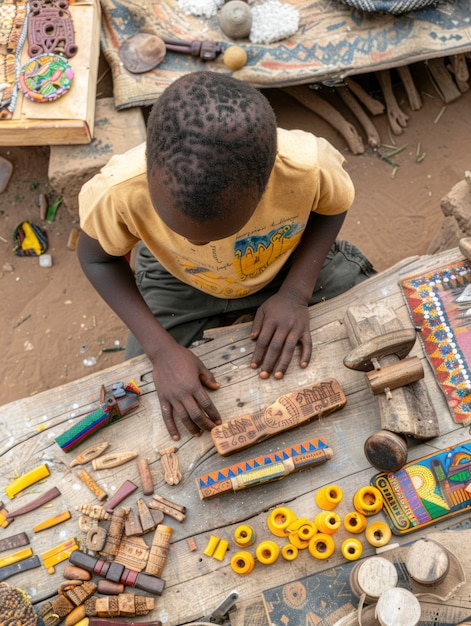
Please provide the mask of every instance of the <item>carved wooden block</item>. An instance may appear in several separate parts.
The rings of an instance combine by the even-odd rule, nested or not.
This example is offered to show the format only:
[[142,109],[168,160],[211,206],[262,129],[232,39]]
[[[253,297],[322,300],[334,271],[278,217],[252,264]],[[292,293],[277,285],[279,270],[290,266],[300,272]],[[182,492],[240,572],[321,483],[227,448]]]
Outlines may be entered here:
[[247,414],[233,419],[212,429],[211,434],[216,449],[220,455],[228,455],[263,441],[275,435],[305,423],[315,417],[327,416],[333,412],[342,408],[346,403],[346,398],[337,380],[332,378],[313,385],[307,388],[301,389],[279,397],[273,404],[252,414]]

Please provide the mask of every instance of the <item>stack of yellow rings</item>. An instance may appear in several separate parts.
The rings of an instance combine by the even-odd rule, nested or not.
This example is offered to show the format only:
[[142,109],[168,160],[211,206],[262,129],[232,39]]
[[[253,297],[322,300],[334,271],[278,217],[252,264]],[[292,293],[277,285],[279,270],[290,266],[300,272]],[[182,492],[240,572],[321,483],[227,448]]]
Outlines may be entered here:
[[347,532],[354,534],[359,534],[365,530],[367,523],[367,518],[362,514],[356,511],[354,511],[347,514],[344,519],[344,526]]
[[377,547],[381,547],[386,545],[390,540],[392,535],[391,530],[385,522],[377,521],[372,523],[366,528],[365,535],[366,539],[372,546]]
[[257,545],[256,550],[256,556],[258,561],[264,565],[268,565],[274,563],[277,559],[280,553],[280,548],[274,541],[266,540]]
[[253,555],[246,551],[238,551],[232,556],[231,561],[231,567],[234,572],[241,575],[246,575],[252,572],[254,568],[255,564],[255,560]]
[[351,561],[359,559],[362,553],[363,548],[361,543],[358,539],[354,538],[347,538],[342,542],[341,549],[342,554],[346,559]]

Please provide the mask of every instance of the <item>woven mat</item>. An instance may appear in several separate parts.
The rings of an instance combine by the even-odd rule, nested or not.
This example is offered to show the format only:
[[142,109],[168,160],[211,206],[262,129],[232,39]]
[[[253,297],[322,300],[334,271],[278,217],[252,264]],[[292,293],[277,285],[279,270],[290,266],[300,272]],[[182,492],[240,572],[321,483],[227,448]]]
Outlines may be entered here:
[[400,285],[403,291],[414,325],[421,329],[419,336],[429,361],[446,399],[455,422],[467,425],[471,423],[471,268],[469,262],[464,261],[424,274],[408,278],[402,281]]
[[249,61],[245,67],[233,75],[257,87],[278,87],[330,80],[335,78],[408,64],[428,58],[450,55],[471,50],[471,0],[441,0],[436,8],[431,7],[398,16],[382,14],[363,13],[336,0],[289,0],[300,13],[300,28],[292,38],[268,45],[253,45],[247,40],[232,41],[225,37],[219,27],[217,17],[208,19],[185,15],[174,0],[100,0],[103,12],[101,42],[103,51],[112,71],[115,107],[118,109],[152,104],[169,84],[181,75],[200,70],[210,70],[229,73],[220,56],[216,61],[206,62],[178,53],[168,53],[165,60],[156,69],[144,74],[134,75],[126,71],[120,62],[118,51],[121,44],[132,35],[143,32],[187,40],[213,39],[221,43],[223,49],[236,43],[246,49]]

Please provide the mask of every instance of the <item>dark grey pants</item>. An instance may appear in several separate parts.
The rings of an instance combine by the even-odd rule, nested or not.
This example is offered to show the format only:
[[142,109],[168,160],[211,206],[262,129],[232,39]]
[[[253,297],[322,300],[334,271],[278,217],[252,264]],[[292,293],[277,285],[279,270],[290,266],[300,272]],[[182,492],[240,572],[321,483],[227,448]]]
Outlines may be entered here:
[[[233,299],[225,299],[217,298],[181,282],[166,271],[145,246],[141,242],[139,246],[136,261],[136,282],[141,293],[152,312],[166,330],[182,345],[188,347],[194,342],[202,339],[204,330],[225,325],[230,317],[255,312],[261,304],[278,291],[290,267],[289,260],[275,278],[263,289],[246,297]],[[376,273],[371,264],[356,246],[344,240],[337,240],[331,249],[325,261],[309,303],[311,305],[330,299],[346,291]],[[132,333],[129,333],[125,357],[130,358],[143,353],[142,348]]]

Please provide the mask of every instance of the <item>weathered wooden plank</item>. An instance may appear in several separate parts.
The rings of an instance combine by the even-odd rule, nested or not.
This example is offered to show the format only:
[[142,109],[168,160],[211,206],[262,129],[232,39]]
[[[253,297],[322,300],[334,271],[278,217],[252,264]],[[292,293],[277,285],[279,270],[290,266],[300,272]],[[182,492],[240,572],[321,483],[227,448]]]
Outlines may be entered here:
[[[230,569],[230,558],[237,549],[231,539],[239,523],[249,524],[256,530],[257,542],[270,538],[282,545],[285,540],[273,537],[266,526],[270,509],[285,504],[298,515],[312,519],[319,510],[314,501],[317,489],[336,482],[345,495],[337,510],[341,516],[353,510],[352,497],[357,488],[368,484],[375,471],[367,463],[363,451],[364,440],[382,427],[378,407],[364,376],[343,366],[343,357],[352,349],[343,320],[347,309],[354,303],[386,302],[405,325],[410,324],[408,312],[397,284],[400,277],[415,274],[457,259],[457,251],[431,257],[409,259],[332,301],[312,307],[310,317],[314,354],[310,366],[302,371],[294,361],[283,380],[262,380],[249,364],[254,344],[249,336],[250,325],[236,326],[195,349],[222,385],[212,396],[225,421],[264,408],[281,395],[295,391],[313,382],[335,376],[347,396],[346,406],[328,418],[321,418],[277,436],[257,446],[231,456],[231,464],[322,435],[335,454],[329,462],[278,481],[201,502],[194,479],[228,464],[215,450],[209,432],[193,439],[182,429],[180,442],[173,442],[163,426],[148,359],[142,356],[58,388],[0,407],[0,478],[2,489],[18,475],[42,463],[48,463],[51,476],[10,500],[2,496],[6,508],[18,507],[56,485],[62,494],[45,508],[30,512],[0,530],[0,539],[21,532],[31,533],[34,525],[66,509],[72,511],[72,519],[33,536],[32,547],[38,556],[71,536],[83,541],[85,537],[78,524],[80,514],[74,508],[81,503],[98,503],[76,476],[82,466],[90,473],[111,498],[127,479],[140,487],[121,504],[133,508],[137,500],[151,501],[142,491],[137,461],[147,458],[156,493],[186,507],[186,519],[181,523],[166,516],[164,522],[174,529],[168,557],[162,574],[167,586],[148,619],[166,617],[166,626],[176,626],[208,615],[231,590],[237,588],[248,616],[252,600],[256,608],[263,590],[343,562],[339,549],[327,562],[316,561],[304,549],[293,563],[280,559],[270,567],[257,563],[253,575],[239,576]],[[138,409],[95,435],[67,455],[54,441],[55,437],[98,407],[100,385],[110,387],[115,381],[129,381],[132,377],[142,390]],[[441,436],[428,442],[413,442],[408,452],[411,459],[468,438],[468,432],[454,422],[419,344],[412,351],[423,363],[427,388],[440,419]],[[70,468],[70,461],[92,443],[110,442],[109,453],[135,450],[140,456],[122,466],[94,472],[90,463]],[[28,591],[35,604],[54,594],[62,580],[63,562],[52,576],[42,568],[19,574],[11,581]],[[182,479],[177,485],[167,485],[158,450],[176,446]],[[222,562],[202,554],[212,534],[229,542],[229,549]],[[195,539],[197,551],[189,550],[187,538]],[[373,548],[364,542],[364,555],[373,554]],[[342,528],[335,540],[339,544],[346,535]],[[143,538],[150,545],[151,532]]]

